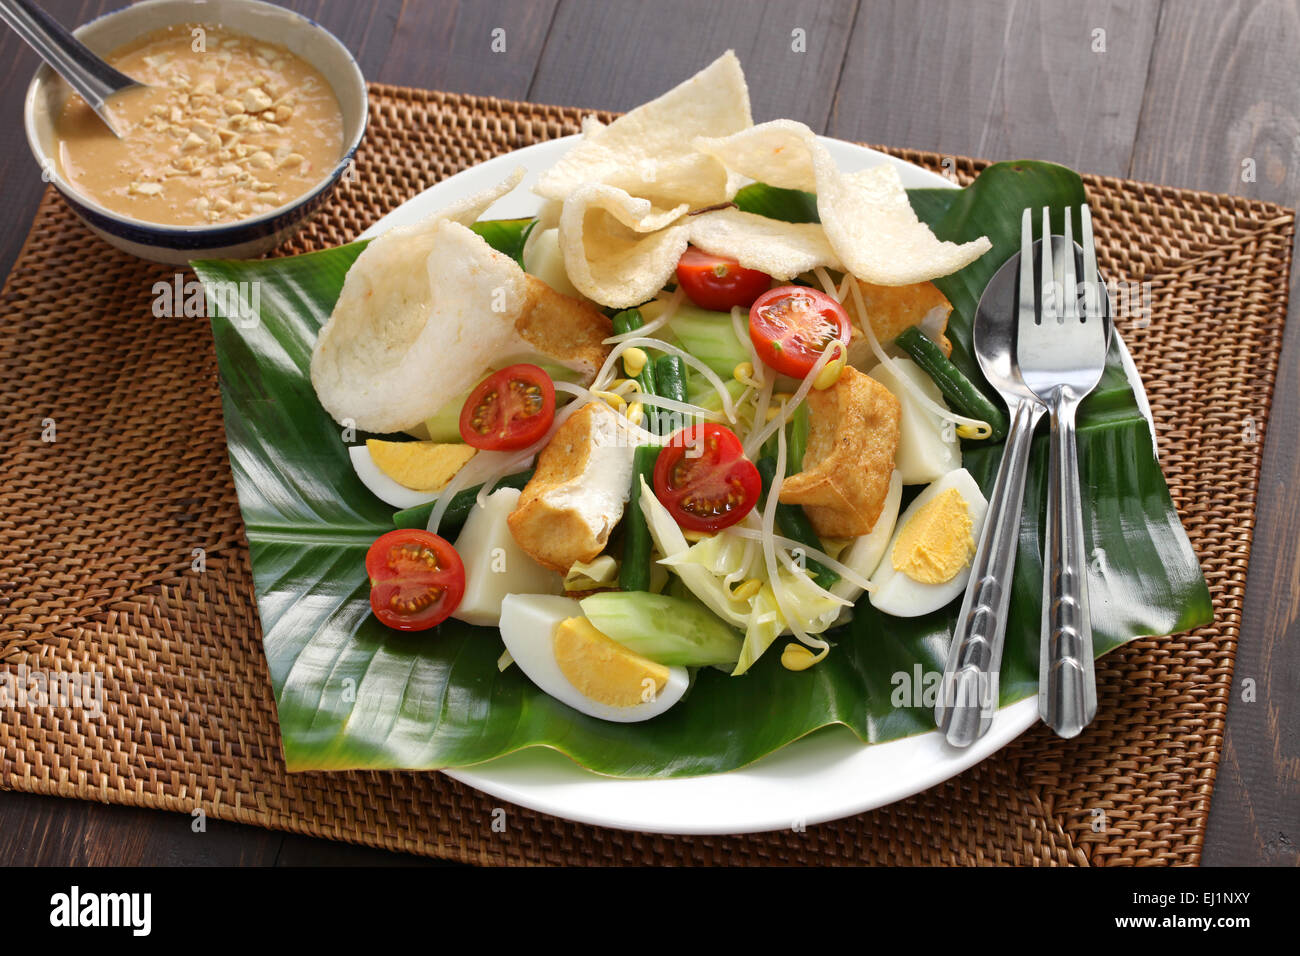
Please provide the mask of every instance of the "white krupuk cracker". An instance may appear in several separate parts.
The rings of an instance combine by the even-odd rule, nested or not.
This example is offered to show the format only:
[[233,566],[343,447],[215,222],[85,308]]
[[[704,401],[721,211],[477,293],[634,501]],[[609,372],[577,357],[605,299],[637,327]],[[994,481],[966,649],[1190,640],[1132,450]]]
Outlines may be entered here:
[[441,218],[413,230],[394,230],[371,243],[352,266],[332,316],[322,330],[311,359],[311,379],[323,407],[339,422],[350,418],[360,430],[387,434],[416,427],[473,386],[498,355],[523,349],[514,321],[528,304],[527,280],[515,261],[491,249],[484,240],[458,221]]
[[568,277],[578,291],[593,301],[611,308],[629,308],[652,298],[674,274],[676,266],[689,241],[690,226],[681,220],[689,207],[684,203],[669,210],[657,210],[648,199],[635,197],[612,185],[588,184],[575,189],[566,200],[560,217],[558,237]]
[[805,124],[790,120],[779,119],[760,124],[728,136],[701,137],[693,142],[695,148],[716,158],[732,172],[749,179],[781,188],[815,191],[817,186],[810,147],[816,142],[811,131]]
[[564,201],[580,186],[596,183],[615,186],[636,197],[648,199],[659,210],[668,210],[683,202],[695,208],[724,201],[734,194],[736,184],[717,160],[694,149],[691,142],[699,136],[726,136],[752,126],[748,89],[739,62],[729,50],[702,71],[656,99],[629,112],[606,126],[589,116],[583,123],[583,137],[555,166],[543,174],[533,191],[545,198]]
[[865,281],[880,285],[910,285],[953,273],[987,252],[992,246],[986,237],[962,244],[939,240],[914,213],[896,168],[890,163],[853,173],[843,174],[809,128],[791,120],[775,120],[723,138],[697,138],[695,147],[714,156],[736,174],[775,186],[816,192],[819,216],[828,242],[844,268]]
[[371,241],[352,265],[330,319],[321,330],[312,355],[311,378],[322,405],[338,422],[350,421],[361,430],[383,433],[411,431],[461,397],[486,373],[514,356],[546,356],[589,380],[609,349],[601,344],[610,331],[609,320],[590,305],[557,293],[522,269],[514,259],[496,251],[469,227],[492,203],[521,182],[522,169],[497,186],[448,207],[418,223],[393,229]]
[[731,208],[727,208],[689,217],[691,244],[710,254],[736,259],[742,267],[762,271],[781,281],[786,281],[820,266],[837,270],[843,268],[821,225],[814,223],[787,223]]

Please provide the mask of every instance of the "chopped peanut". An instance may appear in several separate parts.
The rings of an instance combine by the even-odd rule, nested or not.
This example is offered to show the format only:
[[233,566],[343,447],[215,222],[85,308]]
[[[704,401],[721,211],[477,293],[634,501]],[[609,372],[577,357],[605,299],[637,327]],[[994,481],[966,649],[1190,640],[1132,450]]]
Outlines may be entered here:
[[107,56],[112,65],[148,84],[144,89],[118,100],[113,109],[124,138],[107,141],[99,121],[80,98],[72,95],[55,123],[61,156],[68,158],[63,171],[74,187],[113,210],[150,221],[181,225],[229,222],[248,215],[265,213],[317,186],[319,171],[334,168],[342,149],[342,115],[333,92],[314,67],[280,47],[231,32],[219,26],[202,26],[207,41],[203,50],[192,49],[195,24],[177,24],[149,34]]

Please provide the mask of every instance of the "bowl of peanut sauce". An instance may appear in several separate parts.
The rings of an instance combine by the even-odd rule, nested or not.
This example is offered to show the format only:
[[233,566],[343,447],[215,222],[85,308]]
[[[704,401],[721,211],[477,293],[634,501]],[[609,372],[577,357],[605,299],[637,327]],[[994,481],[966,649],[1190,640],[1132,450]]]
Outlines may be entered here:
[[256,0],[146,0],[84,24],[73,32],[88,47],[144,86],[118,94],[108,104],[120,138],[47,66],[39,68],[24,103],[27,136],[43,176],[96,234],[116,247],[141,258],[176,264],[199,258],[249,258],[269,252],[297,231],[341,182],[355,174],[354,155],[364,133],[368,114],[365,80],[349,51],[330,32],[295,12]]

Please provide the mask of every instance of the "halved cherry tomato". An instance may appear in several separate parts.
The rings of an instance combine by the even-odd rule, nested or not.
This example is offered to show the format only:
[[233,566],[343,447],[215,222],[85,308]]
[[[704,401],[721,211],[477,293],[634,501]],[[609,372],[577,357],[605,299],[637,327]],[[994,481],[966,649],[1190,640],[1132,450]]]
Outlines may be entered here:
[[757,299],[750,308],[750,337],[761,360],[781,374],[799,378],[806,376],[825,349],[837,338],[847,347],[851,336],[850,320],[844,308],[830,296],[812,288],[791,285],[772,289]]
[[467,444],[483,450],[512,450],[526,447],[544,435],[554,419],[556,399],[554,386],[548,374],[536,365],[516,364],[493,373],[473,390],[462,408],[459,421],[460,434]]
[[705,310],[728,311],[736,306],[747,307],[770,286],[772,279],[767,273],[741,267],[735,259],[712,255],[694,247],[689,247],[679,261],[676,272],[678,281],[691,301]]
[[680,430],[674,434],[658,456],[653,474],[655,495],[682,528],[695,531],[713,532],[737,523],[749,513],[757,502],[761,489],[761,479],[756,466],[745,457],[740,439],[729,428],[713,423],[707,423]]
[[420,631],[436,626],[453,613],[463,597],[465,586],[465,570],[461,558],[452,545],[438,535],[420,529],[399,529],[385,534],[372,544],[364,561],[371,584],[370,603],[376,616],[385,626],[404,631]]

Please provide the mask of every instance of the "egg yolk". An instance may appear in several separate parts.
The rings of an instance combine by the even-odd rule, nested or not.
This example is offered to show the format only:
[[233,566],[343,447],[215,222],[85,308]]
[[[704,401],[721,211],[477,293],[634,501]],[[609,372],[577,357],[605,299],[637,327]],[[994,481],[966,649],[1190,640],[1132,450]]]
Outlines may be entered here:
[[891,558],[894,569],[920,583],[941,584],[953,579],[968,564],[975,550],[975,543],[971,534],[973,524],[966,501],[957,489],[949,488],[926,503],[904,526],[893,549]]
[[404,487],[421,492],[437,491],[444,487],[475,453],[476,448],[460,443],[438,443],[427,441],[399,442],[369,439],[366,444],[372,460],[378,469]]
[[640,656],[601,632],[584,617],[572,617],[561,622],[552,638],[556,663],[567,680],[585,697],[614,707],[629,707],[653,701],[663,689],[669,678],[668,668]]

